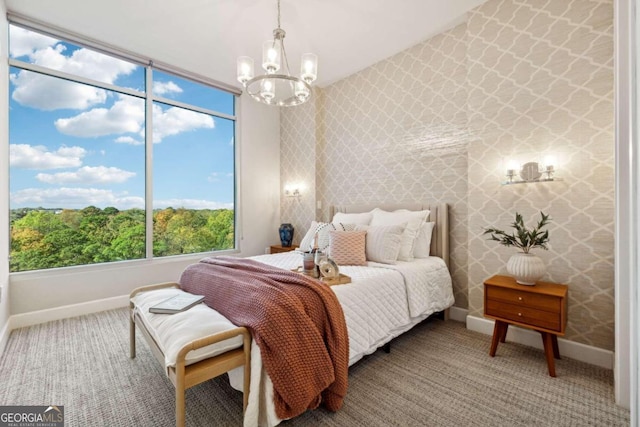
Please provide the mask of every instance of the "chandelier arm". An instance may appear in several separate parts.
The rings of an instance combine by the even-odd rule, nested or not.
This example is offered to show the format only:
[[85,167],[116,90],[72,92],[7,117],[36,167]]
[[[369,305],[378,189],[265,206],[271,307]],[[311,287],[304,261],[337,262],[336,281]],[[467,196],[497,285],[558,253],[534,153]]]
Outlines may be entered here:
[[286,69],[286,73],[287,75],[291,75],[285,48],[284,43],[284,39],[281,39],[281,46],[282,56],[284,60],[284,64]]

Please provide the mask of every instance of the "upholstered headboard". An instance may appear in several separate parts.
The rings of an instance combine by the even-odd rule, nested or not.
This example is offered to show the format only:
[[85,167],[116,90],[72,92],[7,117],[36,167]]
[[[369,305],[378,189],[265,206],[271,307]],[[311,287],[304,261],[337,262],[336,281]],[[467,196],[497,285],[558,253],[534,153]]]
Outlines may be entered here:
[[334,214],[338,212],[347,213],[356,213],[369,212],[376,207],[388,211],[393,211],[399,209],[406,209],[414,211],[429,209],[430,211],[429,221],[436,222],[432,236],[430,251],[431,255],[441,257],[449,268],[449,235],[448,208],[448,204],[401,203],[399,204],[367,204],[353,205],[331,206],[330,211],[330,218],[333,218]]

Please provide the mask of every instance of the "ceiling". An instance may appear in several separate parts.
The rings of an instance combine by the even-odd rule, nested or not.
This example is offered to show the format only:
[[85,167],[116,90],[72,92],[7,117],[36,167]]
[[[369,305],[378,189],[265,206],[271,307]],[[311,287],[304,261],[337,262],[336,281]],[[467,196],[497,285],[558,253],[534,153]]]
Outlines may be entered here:
[[[262,42],[270,38],[273,30],[277,25],[276,0],[58,0],[54,1],[32,0],[4,0],[9,11],[139,54],[239,87],[235,77],[236,57],[244,55],[251,56],[259,65]],[[298,75],[300,55],[306,52],[315,52],[319,56],[318,85],[326,86],[420,42],[464,20],[465,13],[486,0],[281,0],[281,26],[286,32],[285,45],[292,73]]]

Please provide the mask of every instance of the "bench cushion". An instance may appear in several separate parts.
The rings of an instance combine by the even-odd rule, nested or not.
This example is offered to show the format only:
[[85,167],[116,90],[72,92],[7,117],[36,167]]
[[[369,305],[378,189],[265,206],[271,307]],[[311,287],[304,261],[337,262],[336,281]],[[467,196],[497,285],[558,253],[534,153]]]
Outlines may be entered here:
[[[143,322],[149,332],[160,348],[165,357],[165,367],[172,367],[176,365],[177,354],[183,346],[194,340],[237,327],[226,318],[203,303],[195,306],[183,312],[172,314],[157,314],[148,312],[150,307],[164,300],[184,292],[179,289],[171,288],[154,290],[140,293],[131,299],[135,306],[135,312]],[[189,352],[186,357],[185,364],[189,365],[242,346],[243,340],[241,335]]]

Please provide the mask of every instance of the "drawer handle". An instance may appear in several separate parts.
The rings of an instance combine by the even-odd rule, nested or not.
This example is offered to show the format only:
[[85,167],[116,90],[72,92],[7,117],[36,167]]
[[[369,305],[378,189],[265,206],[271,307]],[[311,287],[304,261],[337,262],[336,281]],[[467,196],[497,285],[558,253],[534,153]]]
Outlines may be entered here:
[[523,313],[518,313],[518,317],[519,315],[521,318],[522,314]]
[[518,297],[518,300],[521,301],[522,301],[522,297]]

